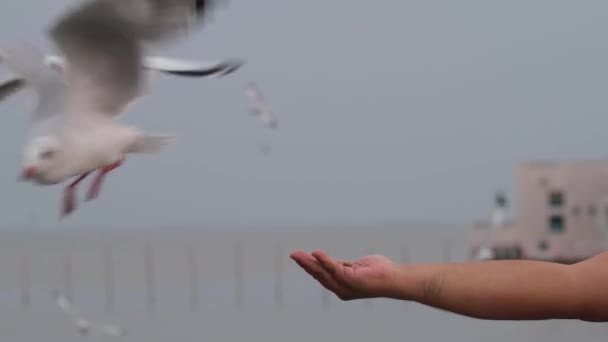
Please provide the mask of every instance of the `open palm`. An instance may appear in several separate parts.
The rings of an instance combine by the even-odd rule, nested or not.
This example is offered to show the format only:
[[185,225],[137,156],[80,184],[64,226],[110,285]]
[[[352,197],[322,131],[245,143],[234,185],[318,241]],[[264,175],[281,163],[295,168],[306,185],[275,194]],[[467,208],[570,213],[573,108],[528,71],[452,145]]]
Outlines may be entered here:
[[343,261],[336,261],[323,252],[317,251],[310,254],[298,251],[291,254],[292,259],[308,273],[321,283],[324,287],[333,292],[341,299],[346,300],[377,297],[384,296],[389,290],[387,286],[395,276],[395,265],[391,260],[384,256],[378,255],[370,255],[353,262]]

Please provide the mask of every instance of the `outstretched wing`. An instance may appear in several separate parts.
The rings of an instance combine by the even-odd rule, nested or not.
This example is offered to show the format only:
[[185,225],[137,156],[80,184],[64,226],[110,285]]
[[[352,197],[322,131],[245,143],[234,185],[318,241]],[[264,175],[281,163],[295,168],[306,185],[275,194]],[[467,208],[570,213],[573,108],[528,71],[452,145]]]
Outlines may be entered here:
[[39,50],[28,44],[12,42],[0,46],[0,62],[4,64],[14,73],[20,78],[5,84],[6,97],[12,92],[18,91],[25,86],[33,92],[37,101],[31,115],[32,125],[41,126],[48,124],[51,119],[56,117],[60,114],[64,113],[64,107],[66,95],[66,85],[60,75],[53,70],[45,63],[44,56]]
[[144,44],[152,45],[166,42],[186,34],[207,15],[217,0],[92,0],[80,5],[59,19],[50,30],[49,35],[65,56],[67,66],[65,74],[69,85],[70,101],[73,113],[80,115],[92,113],[110,116],[118,115],[135,98],[141,93],[142,79],[142,49]]

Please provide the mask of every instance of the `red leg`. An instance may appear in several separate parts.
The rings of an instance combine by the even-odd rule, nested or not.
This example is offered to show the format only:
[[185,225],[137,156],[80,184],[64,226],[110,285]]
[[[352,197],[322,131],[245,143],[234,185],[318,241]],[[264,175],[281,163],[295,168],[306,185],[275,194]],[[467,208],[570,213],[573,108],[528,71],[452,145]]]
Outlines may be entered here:
[[92,172],[89,172],[82,175],[74,181],[65,189],[64,196],[63,206],[61,216],[64,217],[72,213],[76,208],[76,188],[78,184],[88,176]]
[[94,180],[87,194],[86,199],[88,201],[95,199],[99,195],[103,181],[108,173],[112,171],[121,166],[124,162],[124,158],[113,164],[107,166],[101,169]]

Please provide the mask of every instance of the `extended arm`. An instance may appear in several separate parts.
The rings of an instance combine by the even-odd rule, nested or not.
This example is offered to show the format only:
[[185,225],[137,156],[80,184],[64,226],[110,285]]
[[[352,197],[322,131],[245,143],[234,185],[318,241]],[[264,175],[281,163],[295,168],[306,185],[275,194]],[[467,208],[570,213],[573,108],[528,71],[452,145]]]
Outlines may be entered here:
[[477,318],[521,320],[572,318],[593,321],[608,321],[608,253],[574,265],[565,265],[547,262],[522,260],[481,262],[475,263],[424,265],[398,265],[395,280],[395,297],[403,299],[409,299],[438,308]]
[[525,260],[476,262],[448,264],[396,264],[380,256],[367,257],[355,262],[337,262],[322,252],[314,252],[311,256],[297,251],[292,256],[301,266],[326,287],[345,300],[376,297],[383,297],[414,301],[437,308],[480,319],[503,320],[577,319],[589,321],[608,321],[608,253],[604,253],[586,261],[571,265]]

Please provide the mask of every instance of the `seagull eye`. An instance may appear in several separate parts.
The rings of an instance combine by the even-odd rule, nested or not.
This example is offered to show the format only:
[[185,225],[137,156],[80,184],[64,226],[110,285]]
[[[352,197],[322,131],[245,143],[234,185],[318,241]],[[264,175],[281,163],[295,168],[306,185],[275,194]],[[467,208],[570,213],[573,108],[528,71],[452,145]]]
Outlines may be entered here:
[[48,151],[44,151],[40,154],[40,158],[43,159],[49,159],[53,157],[54,153],[54,151],[50,150],[46,150]]

